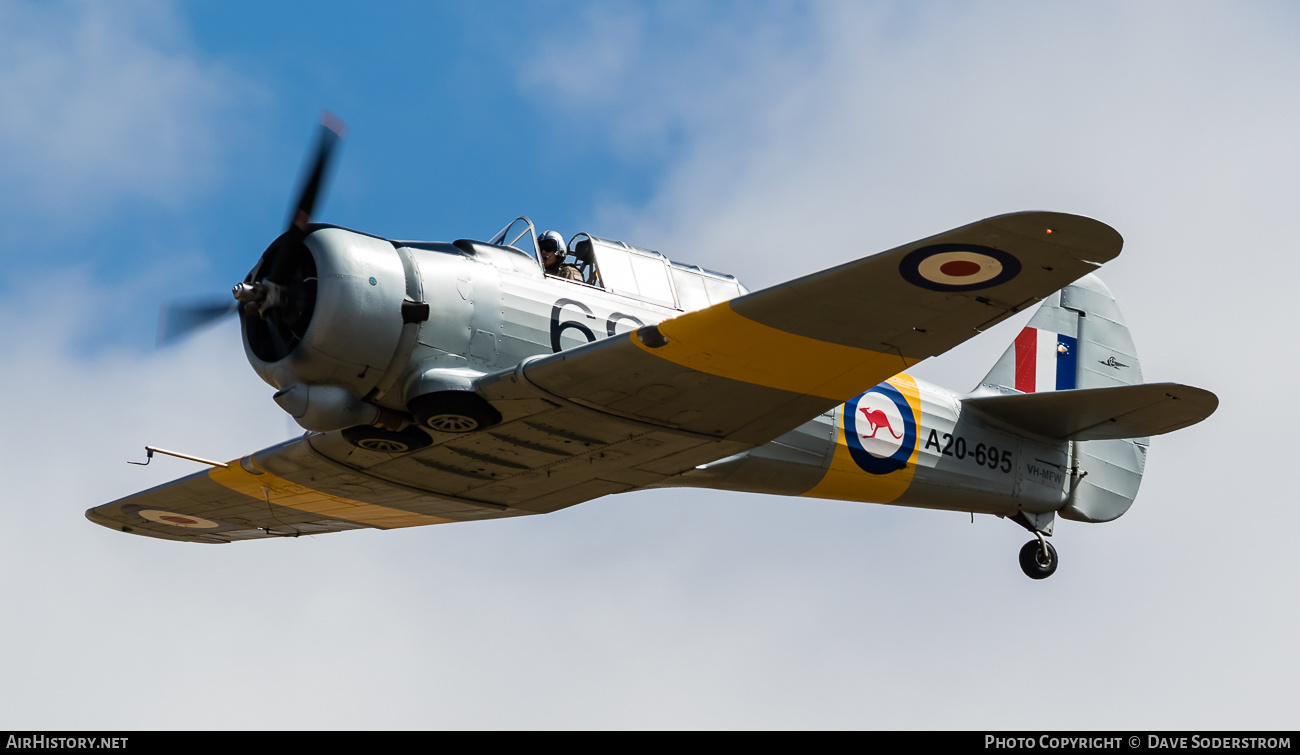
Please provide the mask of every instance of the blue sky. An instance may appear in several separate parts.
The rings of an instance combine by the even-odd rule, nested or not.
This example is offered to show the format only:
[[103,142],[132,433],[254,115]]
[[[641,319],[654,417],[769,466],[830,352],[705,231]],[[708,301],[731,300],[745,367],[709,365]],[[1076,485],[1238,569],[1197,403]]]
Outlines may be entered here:
[[[73,3],[50,6],[17,5],[8,11],[11,32],[38,48],[23,60],[21,46],[10,51],[9,77],[28,98],[9,131],[13,169],[0,183],[0,191],[15,214],[3,232],[10,250],[50,245],[70,248],[52,257],[83,266],[98,280],[129,285],[141,295],[127,314],[132,324],[154,315],[157,300],[170,291],[219,292],[242,276],[283,223],[321,109],[333,110],[348,123],[350,132],[321,218],[393,237],[445,239],[488,235],[520,213],[571,230],[601,202],[643,203],[663,176],[663,166],[685,147],[673,113],[655,113],[650,135],[630,149],[610,135],[610,111],[642,96],[603,91],[561,92],[545,69],[558,56],[580,59],[587,16],[604,14],[562,4],[479,6],[397,2],[375,8],[340,4],[318,6],[200,3],[180,7],[141,2],[112,9]],[[624,12],[634,21],[614,30],[629,39],[596,43],[631,48],[651,44],[668,56],[699,42],[687,18],[629,7]],[[109,101],[102,92],[116,87],[125,101]],[[55,129],[25,123],[53,118]],[[96,333],[114,342],[124,333]]]
[[[1299,15],[1290,3],[791,3],[289,3],[145,2],[0,5],[0,279],[8,492],[0,502],[0,709],[16,728],[1295,728],[1293,683],[1298,667],[1293,488],[1290,305],[1299,264],[1290,224],[1300,187]],[[485,237],[520,213],[547,227],[623,239],[766,286],[998,213],[1044,208],[1098,217],[1125,235],[1125,254],[1102,271],[1131,324],[1149,381],[1181,381],[1216,391],[1223,405],[1206,424],[1155,441],[1139,501],[1118,523],[1057,527],[1062,569],[1046,583],[1029,583],[1014,564],[1024,531],[1002,520],[885,507],[694,491],[636,493],[530,519],[204,548],[126,537],[85,522],[84,509],[193,471],[174,459],[128,468],[146,443],[229,459],[284,438],[292,429],[244,360],[236,328],[223,325],[164,352],[152,347],[159,304],[170,299],[225,295],[281,229],[322,109],[343,117],[349,128],[319,219],[394,238]],[[1012,321],[916,372],[960,389],[983,375],[1022,324]],[[1033,674],[1050,680],[1045,699],[1032,696]]]

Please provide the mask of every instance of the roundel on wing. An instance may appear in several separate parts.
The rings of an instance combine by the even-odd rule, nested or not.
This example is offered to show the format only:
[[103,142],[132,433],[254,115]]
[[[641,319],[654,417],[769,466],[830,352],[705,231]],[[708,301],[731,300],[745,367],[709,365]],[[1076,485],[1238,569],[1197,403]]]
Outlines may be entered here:
[[142,509],[135,513],[141,517],[151,522],[184,528],[203,529],[213,529],[221,526],[219,523],[203,518],[190,515],[153,509]]
[[886,383],[875,387],[846,403],[844,425],[846,442],[853,460],[863,470],[872,474],[888,474],[904,467],[916,446],[917,431],[914,413],[906,398],[894,387]]
[[981,245],[948,243],[925,246],[908,253],[900,263],[899,272],[905,280],[919,287],[944,292],[970,291],[993,287],[1011,280],[1019,274],[1022,266],[1016,257],[1004,251]]

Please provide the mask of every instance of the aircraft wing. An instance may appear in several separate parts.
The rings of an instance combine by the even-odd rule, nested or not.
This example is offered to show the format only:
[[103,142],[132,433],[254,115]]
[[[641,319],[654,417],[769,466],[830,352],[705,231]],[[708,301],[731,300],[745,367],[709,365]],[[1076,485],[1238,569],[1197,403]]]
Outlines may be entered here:
[[648,486],[695,467],[764,444],[920,361],[943,352],[1042,299],[1115,257],[1123,244],[1118,233],[1099,221],[1060,213],[1028,212],[995,217],[614,337],[555,354],[536,357],[485,378],[477,390],[504,415],[501,424],[469,434],[434,434],[432,445],[400,456],[352,446],[337,432],[311,435],[88,511],[87,517],[105,526],[158,537],[204,542],[318,533],[365,527],[390,528],[548,512],[598,497]]
[[616,415],[752,445],[763,444],[926,358],[942,353],[1034,304],[1118,255],[1123,242],[1117,231],[1098,221],[1061,213],[1027,212],[995,217],[671,319],[623,337],[606,339],[523,364],[520,377],[551,396]]
[[227,466],[196,473],[85,512],[90,520],[113,529],[165,539],[214,543],[271,537],[293,537],[364,528],[387,529],[513,515],[529,512],[507,512],[505,506],[460,502],[369,476],[313,450],[312,437],[305,435],[230,462]]

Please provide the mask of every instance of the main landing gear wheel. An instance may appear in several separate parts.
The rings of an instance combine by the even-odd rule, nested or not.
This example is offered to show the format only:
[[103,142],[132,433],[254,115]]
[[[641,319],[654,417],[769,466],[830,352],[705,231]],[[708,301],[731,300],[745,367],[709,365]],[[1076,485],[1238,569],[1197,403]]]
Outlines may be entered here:
[[499,423],[502,418],[501,414],[479,395],[468,391],[441,391],[420,396],[411,400],[408,407],[421,426],[438,432],[453,433],[466,433],[484,429]]
[[1057,554],[1053,546],[1040,538],[1026,543],[1019,552],[1019,562],[1024,573],[1032,579],[1040,580],[1049,577],[1056,571],[1059,561]]
[[392,454],[403,454],[429,446],[432,441],[428,435],[414,426],[408,427],[400,431],[385,430],[370,426],[363,425],[346,428],[341,431],[342,436],[353,445],[368,451]]

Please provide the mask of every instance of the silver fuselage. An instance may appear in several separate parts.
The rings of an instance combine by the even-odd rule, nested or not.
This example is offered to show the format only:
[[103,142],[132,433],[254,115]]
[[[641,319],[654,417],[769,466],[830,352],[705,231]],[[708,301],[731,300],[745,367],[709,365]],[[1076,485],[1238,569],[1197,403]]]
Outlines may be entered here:
[[[266,380],[280,388],[299,379],[305,365],[315,379],[340,381],[360,399],[400,411],[412,396],[431,389],[429,381],[488,374],[513,367],[525,360],[631,331],[680,314],[683,310],[546,274],[533,256],[509,248],[465,242],[455,244],[391,242],[341,229],[327,228],[314,232],[307,242],[324,268],[321,272],[321,300],[329,304],[329,317],[313,323],[295,357],[273,365],[254,365]],[[1001,428],[971,410],[963,411],[961,394],[900,374],[880,387],[901,399],[902,414],[912,411],[906,428],[873,425],[849,426],[848,415],[870,410],[859,405],[872,388],[766,445],[696,468],[662,484],[895,504],[1002,515],[1047,513],[1061,509],[1069,493],[1071,443],[1034,440]],[[395,314],[402,301],[428,303],[430,315],[425,321],[403,323]],[[876,469],[876,458],[897,458],[897,468]],[[337,344],[357,344],[346,357]],[[374,310],[386,306],[395,312],[386,318]],[[892,437],[893,444],[871,447]]]

